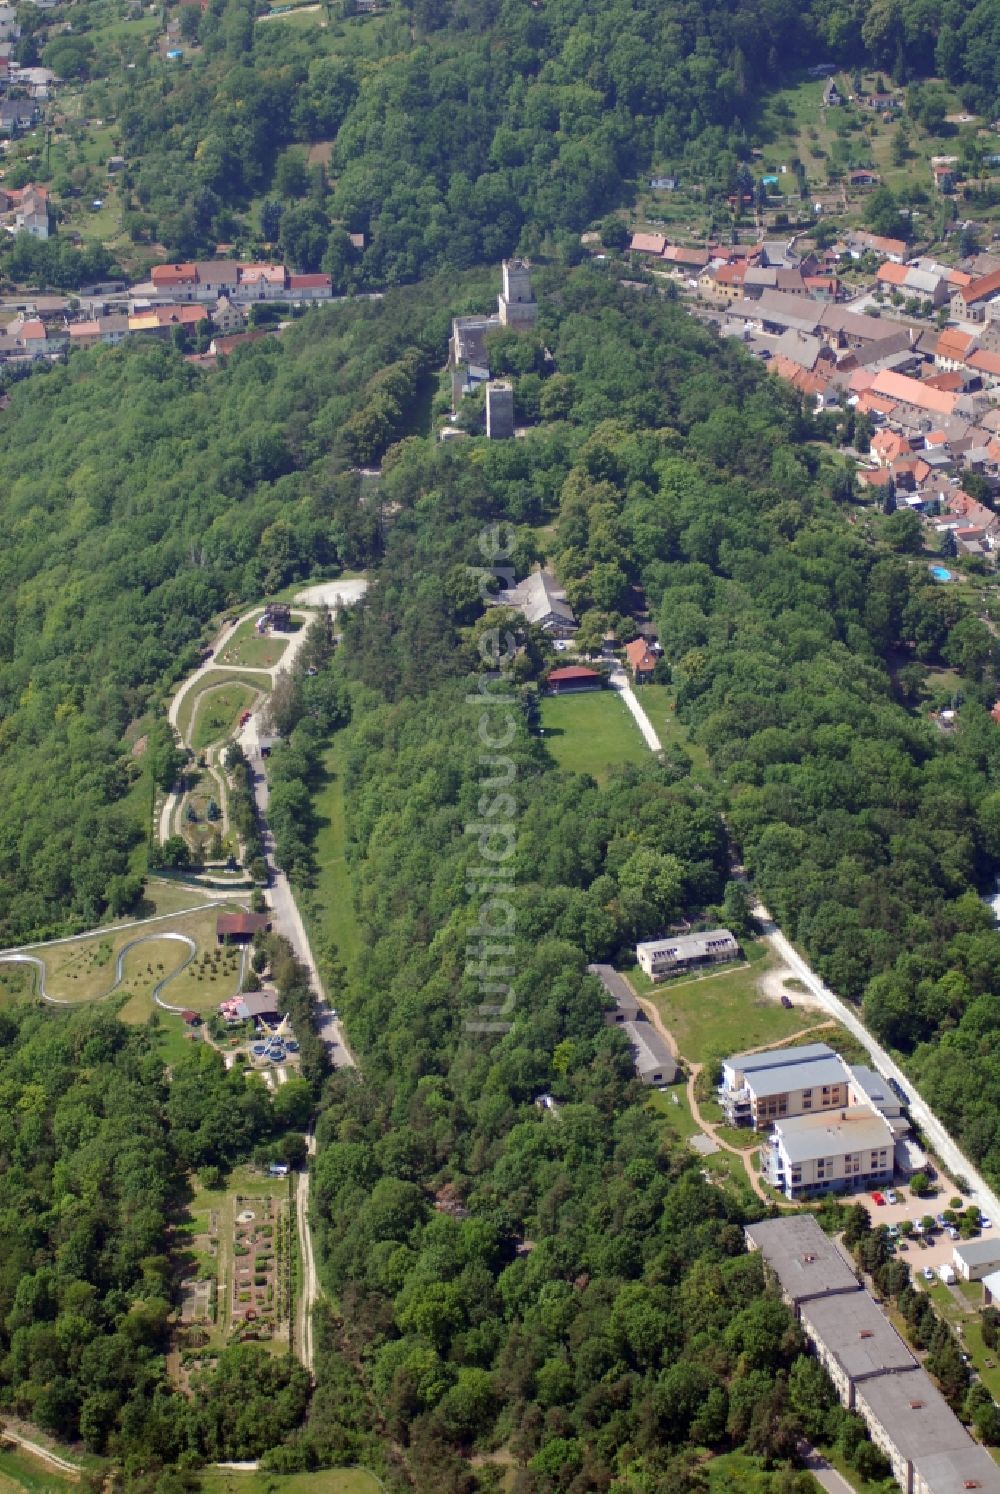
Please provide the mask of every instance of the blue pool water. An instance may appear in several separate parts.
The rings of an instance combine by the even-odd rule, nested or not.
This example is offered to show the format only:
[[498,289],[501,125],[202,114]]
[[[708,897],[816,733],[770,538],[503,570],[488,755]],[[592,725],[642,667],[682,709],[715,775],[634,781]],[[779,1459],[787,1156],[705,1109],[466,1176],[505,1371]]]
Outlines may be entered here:
[[952,580],[952,573],[946,568],[939,565],[935,565],[930,568],[932,576],[937,580],[942,582],[946,582]]

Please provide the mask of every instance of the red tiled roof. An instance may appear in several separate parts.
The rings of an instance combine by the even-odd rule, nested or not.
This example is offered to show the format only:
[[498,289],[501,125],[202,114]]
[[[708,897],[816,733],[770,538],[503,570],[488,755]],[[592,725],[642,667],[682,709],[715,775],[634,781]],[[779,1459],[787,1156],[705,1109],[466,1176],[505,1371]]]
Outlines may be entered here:
[[896,286],[905,285],[908,269],[907,265],[887,262],[880,266],[877,272],[877,280]]
[[630,243],[630,250],[634,252],[652,254],[658,256],[663,254],[666,243],[665,235],[639,232],[633,234]]
[[582,682],[586,680],[598,680],[602,677],[599,672],[580,666],[567,666],[552,670],[548,677],[549,682],[561,683],[576,680]]
[[962,300],[968,305],[983,299],[987,299],[1000,293],[1000,269],[974,280],[968,286],[960,287],[959,294]]
[[892,399],[898,403],[905,403],[937,413],[949,415],[953,413],[958,395],[931,388],[919,380],[887,370],[882,370],[877,376],[872,387],[874,394]]
[[270,916],[265,914],[243,913],[223,914],[218,917],[216,927],[217,937],[234,936],[249,936],[268,928],[271,922]]
[[860,483],[866,486],[873,487],[887,486],[892,480],[891,475],[887,468],[879,468],[874,470],[863,469],[858,472],[857,476]]
[[169,285],[184,283],[193,283],[197,281],[197,265],[192,262],[154,266],[151,273],[151,279],[154,286]]
[[969,368],[994,375],[1000,375],[1000,354],[983,349],[979,349],[967,358]]
[[332,279],[330,275],[314,273],[294,274],[289,276],[289,289],[332,288]]
[[634,671],[643,672],[650,671],[655,668],[657,661],[656,655],[652,652],[646,640],[640,637],[626,645],[625,650],[626,657]]
[[922,381],[927,387],[948,392],[960,392],[963,386],[962,376],[956,371],[950,371],[930,376]]

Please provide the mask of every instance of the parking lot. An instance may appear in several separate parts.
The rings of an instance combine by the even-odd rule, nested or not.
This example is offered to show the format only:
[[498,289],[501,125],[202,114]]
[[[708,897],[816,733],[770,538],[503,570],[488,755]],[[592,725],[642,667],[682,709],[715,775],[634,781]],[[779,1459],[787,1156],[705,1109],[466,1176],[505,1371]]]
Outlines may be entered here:
[[[895,1190],[901,1201],[896,1204],[876,1204],[871,1193],[859,1194],[857,1198],[869,1211],[873,1225],[897,1226],[906,1219],[915,1223],[929,1214],[933,1217],[949,1208],[952,1199],[961,1196],[945,1182],[936,1196],[915,1197],[904,1187]],[[901,1239],[897,1242],[899,1257],[910,1264],[914,1277],[918,1277],[925,1267],[935,1268],[943,1263],[952,1264],[952,1254],[956,1241],[949,1237],[944,1229],[937,1227],[927,1239],[912,1236],[907,1240]],[[994,1220],[991,1230],[981,1232],[988,1236],[998,1227]],[[963,1197],[962,1210],[969,1206],[969,1201]],[[885,1197],[889,1190],[884,1190],[880,1196]]]

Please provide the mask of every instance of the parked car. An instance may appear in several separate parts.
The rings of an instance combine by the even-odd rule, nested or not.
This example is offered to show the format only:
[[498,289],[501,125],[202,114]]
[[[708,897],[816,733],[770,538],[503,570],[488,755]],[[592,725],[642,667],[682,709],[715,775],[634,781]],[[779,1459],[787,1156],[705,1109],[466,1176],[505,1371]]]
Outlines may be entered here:
[[933,1282],[935,1278],[934,1270],[930,1266],[923,1268],[922,1274],[925,1281]]
[[948,1236],[951,1240],[956,1241],[961,1238],[959,1230],[953,1226],[948,1226],[946,1231]]
[[981,1213],[979,1217],[979,1225],[980,1229],[985,1230],[992,1228],[992,1222],[990,1218]]
[[955,1285],[957,1277],[954,1268],[949,1264],[945,1263],[938,1266],[938,1274],[942,1282],[947,1285]]
[[873,1201],[877,1206],[881,1206],[885,1204],[885,1199],[881,1192],[875,1191],[871,1195]]
[[252,714],[251,710],[246,710],[239,716],[239,724],[242,728],[250,721]]
[[943,1214],[944,1213],[939,1213],[935,1216],[938,1226],[942,1227],[942,1228],[946,1226],[947,1222]]
[[787,994],[782,994],[780,998],[782,1006],[786,1008],[791,1008],[793,1004],[790,998]]
[[887,1231],[889,1237],[894,1239],[898,1237],[900,1232],[898,1225],[889,1225]]
[[888,1204],[895,1205],[900,1202],[899,1196],[895,1190],[888,1190],[885,1195]]

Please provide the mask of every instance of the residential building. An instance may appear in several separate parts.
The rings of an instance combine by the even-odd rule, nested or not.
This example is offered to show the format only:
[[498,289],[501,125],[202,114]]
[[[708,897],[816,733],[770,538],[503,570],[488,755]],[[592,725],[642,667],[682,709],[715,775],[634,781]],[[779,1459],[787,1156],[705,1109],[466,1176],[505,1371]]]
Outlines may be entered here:
[[944,371],[955,371],[962,367],[977,343],[974,336],[957,328],[945,328],[938,338],[934,353],[934,362],[936,367]]
[[237,294],[240,282],[240,267],[235,260],[214,260],[212,261],[199,261],[196,265],[196,284],[194,290],[194,298],[206,302],[216,301],[221,295],[231,298]]
[[[793,1201],[832,1191],[876,1187],[891,1183],[894,1170],[894,1136],[887,1122],[867,1105],[774,1119],[774,1128],[761,1152],[762,1176]],[[768,1116],[772,1101],[770,1097],[763,1113]]]
[[671,974],[703,965],[729,961],[738,957],[740,953],[739,943],[729,929],[719,928],[701,933],[689,934],[638,943],[636,947],[636,961],[647,976],[654,980],[662,979]]
[[957,1275],[963,1280],[969,1282],[979,1281],[1000,1268],[1000,1238],[996,1239],[986,1236],[956,1243],[953,1250],[953,1264]]
[[1000,1301],[1000,1270],[989,1273],[981,1278],[983,1291],[982,1307],[996,1306]]
[[1000,268],[975,279],[968,286],[959,286],[954,292],[951,298],[951,314],[956,319],[977,322],[993,319],[995,312],[1000,309],[997,305],[997,299],[1000,295]]
[[604,683],[604,676],[597,671],[581,666],[568,666],[552,670],[547,677],[546,686],[550,694],[562,694],[602,688]]
[[843,1405],[850,1410],[854,1409],[856,1387],[880,1374],[903,1374],[917,1368],[917,1360],[867,1291],[856,1290],[848,1293],[830,1295],[802,1304],[799,1315],[803,1332],[833,1383]]
[[156,291],[169,295],[173,300],[193,299],[198,283],[198,266],[193,262],[153,266],[150,278]]
[[288,290],[290,299],[298,302],[330,299],[332,295],[332,277],[324,274],[289,274],[288,279]]
[[984,1448],[974,1441],[870,1296],[861,1289],[850,1265],[811,1215],[794,1215],[750,1224],[744,1231],[749,1250],[760,1249],[765,1267],[800,1320],[805,1335],[832,1380],[843,1404],[863,1417],[873,1441],[884,1451],[903,1494],[962,1494],[969,1490],[1000,1494],[1000,1471]]
[[759,1221],[745,1227],[748,1249],[761,1251],[767,1274],[775,1280],[783,1298],[798,1316],[806,1303],[832,1296],[841,1301],[846,1293],[858,1293],[859,1283],[854,1268],[832,1238],[824,1234],[813,1214],[788,1214],[781,1218]]
[[631,670],[636,686],[645,683],[652,679],[658,659],[645,638],[639,637],[625,646],[626,659]]
[[865,1421],[872,1441],[882,1450],[890,1462],[894,1477],[906,1494],[959,1494],[963,1491],[978,1490],[991,1494],[1000,1491],[1000,1470],[983,1447],[976,1443],[950,1408],[925,1371],[918,1367],[907,1373],[876,1375],[855,1387],[855,1408]]
[[222,295],[211,312],[211,320],[214,327],[218,332],[224,335],[240,331],[247,325],[247,314],[239,305],[232,302],[227,296]]
[[515,433],[513,384],[508,380],[496,380],[486,383],[486,435],[489,440],[512,439]]
[[648,1022],[625,1021],[621,1026],[632,1047],[637,1077],[644,1083],[660,1085],[676,1083],[681,1075],[680,1067],[660,1033]]
[[843,102],[843,98],[833,78],[829,78],[825,84],[822,93],[822,102],[824,106],[831,107],[840,106]]
[[951,287],[945,273],[887,261],[880,266],[876,278],[879,285],[889,292],[895,291],[908,299],[915,298],[927,307],[937,308],[950,302]]
[[573,611],[552,572],[543,569],[533,572],[516,585],[500,592],[493,604],[513,608],[521,613],[528,622],[539,627],[550,636],[562,638],[571,636],[578,626]]
[[813,1043],[732,1056],[723,1062],[720,1098],[729,1124],[766,1127],[774,1118],[843,1106],[847,1101],[848,1070],[842,1059],[826,1043]]
[[284,265],[268,264],[239,264],[239,283],[236,293],[239,299],[263,301],[283,299],[286,293],[287,278]]

